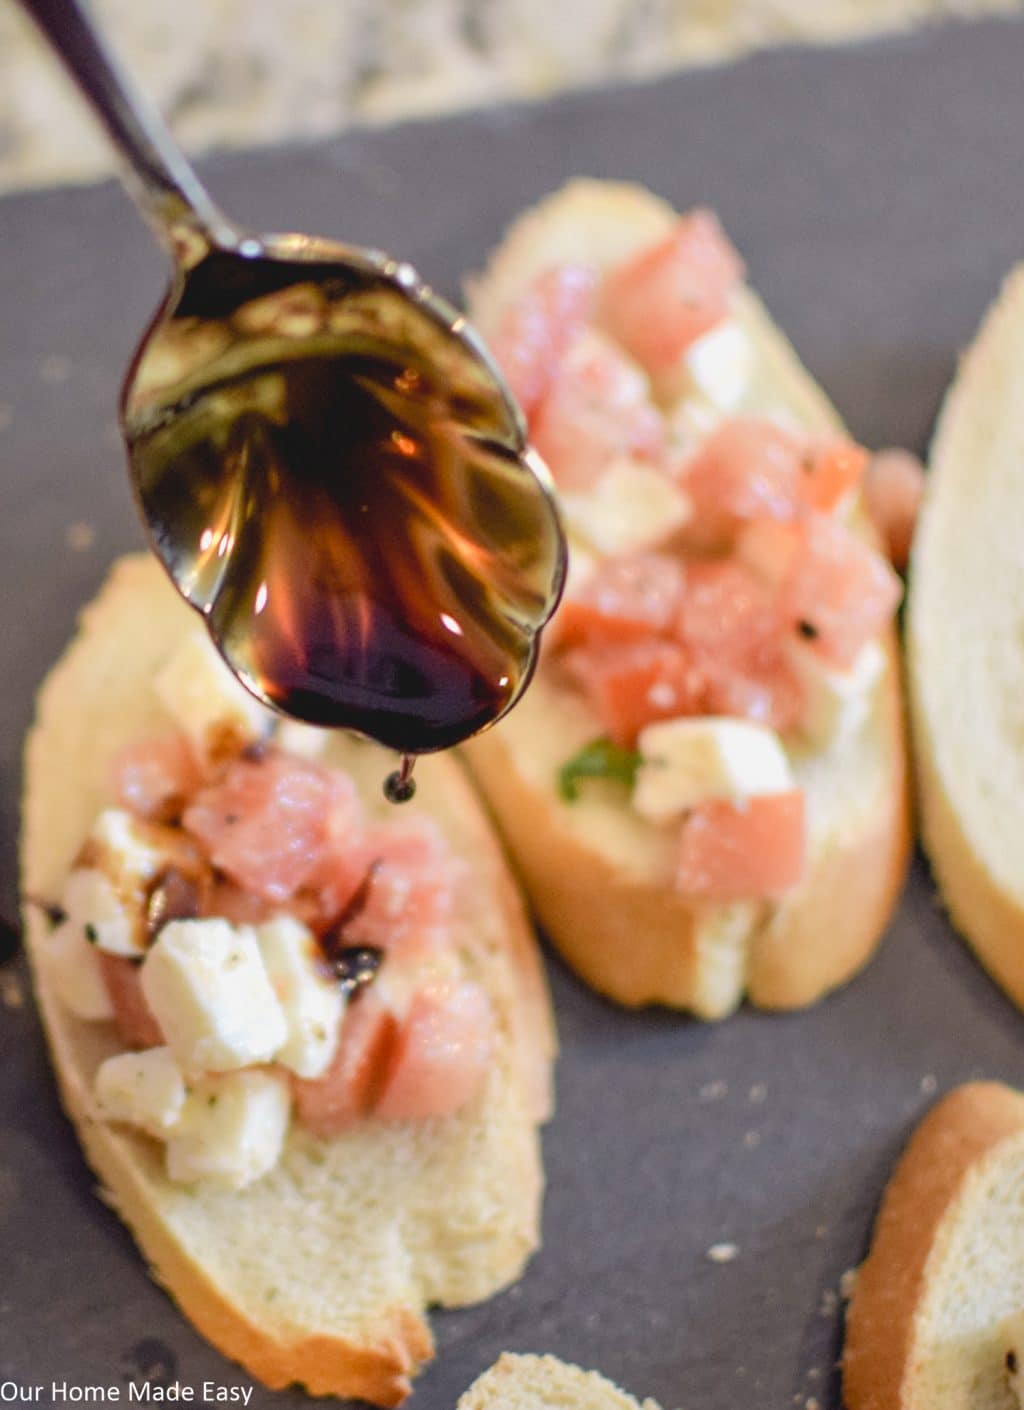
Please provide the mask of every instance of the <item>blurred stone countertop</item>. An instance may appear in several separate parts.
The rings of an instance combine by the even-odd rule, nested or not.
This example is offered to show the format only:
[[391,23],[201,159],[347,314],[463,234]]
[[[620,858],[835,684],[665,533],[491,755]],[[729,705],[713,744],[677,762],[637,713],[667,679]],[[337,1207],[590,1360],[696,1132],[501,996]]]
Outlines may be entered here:
[[[547,0],[93,0],[93,6],[115,46],[191,151],[264,144],[284,139],[327,135],[355,124],[388,122],[514,99],[539,98],[568,88],[649,77],[683,67],[720,62],[760,47],[789,43],[835,43],[943,20],[1024,12],[1024,0],[576,0],[560,6]],[[60,70],[12,0],[0,0],[0,190],[104,177],[112,170],[110,154]]]

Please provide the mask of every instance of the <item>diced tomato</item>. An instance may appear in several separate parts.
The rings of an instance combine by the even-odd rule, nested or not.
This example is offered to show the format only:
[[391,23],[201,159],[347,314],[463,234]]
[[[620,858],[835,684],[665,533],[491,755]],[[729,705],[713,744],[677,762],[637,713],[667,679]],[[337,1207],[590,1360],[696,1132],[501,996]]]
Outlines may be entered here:
[[860,484],[870,458],[864,448],[848,440],[837,439],[809,447],[805,452],[802,461],[802,474],[800,480],[800,497],[809,507],[825,513],[832,512],[850,492]]
[[804,543],[792,577],[785,590],[785,605],[793,626],[819,654],[843,668],[852,665],[863,646],[883,629],[897,608],[902,592],[901,582],[886,560],[832,517],[811,513],[804,523]]
[[444,835],[432,819],[421,817],[369,828],[366,839],[367,855],[372,858],[373,871],[366,904],[344,929],[347,943],[381,947],[392,954],[400,950],[411,959],[411,951],[432,947],[446,931],[454,915],[459,883],[463,874],[463,863],[453,855]]
[[164,1042],[160,1027],[143,994],[141,983],[141,967],[129,958],[97,950],[103,979],[115,1012],[115,1022],[121,1039],[129,1048],[138,1049],[159,1046]]
[[414,995],[408,1014],[402,1024],[376,1111],[383,1119],[402,1120],[447,1116],[461,1109],[476,1094],[486,1074],[493,1043],[493,1013],[486,993],[477,983],[465,982],[424,987]]
[[796,789],[776,795],[754,797],[741,801],[710,799],[693,809],[683,823],[676,886],[687,898],[714,903],[778,898],[801,881],[805,865],[806,845],[805,801],[803,791]]
[[684,569],[680,559],[663,554],[650,553],[606,560],[598,565],[582,586],[578,594],[563,601],[553,627],[555,645],[566,646],[584,643],[588,645],[614,645],[644,639],[665,631],[672,626],[679,612],[684,586]]
[[236,925],[250,924],[257,925],[269,919],[275,912],[275,906],[265,898],[226,880],[218,880],[213,885],[204,913],[208,915],[223,918]]
[[604,324],[618,341],[653,375],[672,368],[689,345],[721,320],[728,313],[728,297],[744,273],[743,263],[710,210],[696,210],[681,219],[667,238],[608,273],[602,290],[601,313]]
[[570,651],[564,659],[565,670],[584,693],[601,722],[603,731],[620,747],[633,748],[641,730],[650,723],[697,712],[703,688],[703,677],[693,669],[692,660],[684,648],[676,642],[652,638],[619,646],[582,647]]
[[738,715],[786,733],[798,723],[804,705],[800,688],[784,655],[788,626],[777,590],[763,581],[749,566],[735,559],[690,564],[680,620],[681,637],[702,680],[701,711],[708,713]]
[[531,440],[563,491],[584,491],[591,488],[615,458],[628,457],[657,460],[664,448],[665,438],[662,417],[652,402],[647,377],[608,340],[589,329],[578,333],[556,378],[530,420]]
[[230,764],[221,782],[200,791],[182,817],[185,828],[204,845],[213,863],[239,885],[270,901],[283,902],[316,877],[323,867],[333,829],[339,828],[354,836],[360,826],[360,809],[354,783],[347,776],[292,756],[272,752],[259,761],[239,759]]
[[735,555],[739,562],[753,571],[763,584],[778,591],[794,573],[797,558],[803,546],[804,536],[801,524],[797,521],[786,522],[772,519],[756,519],[742,526],[736,538]]
[[901,570],[907,566],[913,536],[925,487],[925,473],[919,458],[905,450],[889,449],[878,452],[871,461],[865,480],[865,500],[867,509],[894,565]]
[[292,1078],[297,1117],[313,1134],[323,1137],[334,1136],[371,1112],[389,1067],[399,1031],[398,1023],[392,1013],[374,993],[372,985],[349,1004],[343,1017],[337,1050],[330,1066],[321,1077],[314,1079]]
[[185,736],[179,732],[171,732],[159,736],[143,739],[128,745],[115,756],[113,763],[113,781],[116,800],[138,817],[149,821],[168,822],[179,818],[188,800],[203,782],[201,769]]
[[525,415],[530,418],[555,380],[563,358],[576,331],[586,321],[594,305],[597,277],[593,268],[577,265],[558,265],[542,273],[517,301],[509,307],[491,343],[491,349]]
[[715,430],[694,457],[681,468],[680,484],[692,502],[694,513],[686,532],[689,540],[702,546],[726,547],[742,521],[761,519],[790,520],[800,511],[802,447],[797,437],[770,421],[736,417]]

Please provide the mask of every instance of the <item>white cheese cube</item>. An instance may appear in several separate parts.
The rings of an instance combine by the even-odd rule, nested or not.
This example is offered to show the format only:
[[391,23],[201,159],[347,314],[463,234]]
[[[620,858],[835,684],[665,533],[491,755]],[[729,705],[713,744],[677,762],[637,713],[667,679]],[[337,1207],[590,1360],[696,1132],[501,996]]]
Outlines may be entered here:
[[267,735],[276,717],[240,684],[218,653],[205,628],[199,627],[184,639],[153,681],[157,695],[178,726],[188,737],[200,759],[209,762],[221,761]]
[[291,1097],[288,1079],[282,1074],[260,1070],[248,1070],[198,1082],[186,1100],[182,1115],[166,1146],[167,1172],[170,1179],[183,1184],[206,1179],[236,1189],[244,1188],[274,1167],[281,1153],[289,1123]]
[[755,723],[725,717],[678,718],[648,726],[639,736],[638,747],[642,759],[637,770],[632,802],[638,813],[655,822],[671,821],[699,803],[712,798],[730,799],[782,793],[795,786],[788,759],[775,732]]
[[326,971],[316,940],[308,928],[292,917],[280,917],[257,927],[257,938],[267,975],[283,1011],[287,1028],[287,1038],[275,1055],[275,1061],[289,1068],[302,1078],[313,1078],[323,1075],[336,1051],[345,1001],[340,983]]
[[108,807],[99,814],[88,834],[87,845],[98,856],[95,865],[106,874],[120,890],[144,886],[158,875],[167,863],[167,853],[154,844],[145,828],[126,810]]
[[276,744],[287,753],[306,759],[316,759],[322,754],[330,737],[330,730],[291,720],[282,720],[278,726],[275,737]]
[[168,1047],[155,1047],[139,1052],[125,1052],[103,1061],[96,1074],[94,1091],[102,1115],[108,1120],[129,1123],[158,1138],[164,1138],[178,1124],[186,1099],[186,1083],[181,1069]]
[[666,473],[629,458],[613,462],[586,494],[565,493],[561,498],[561,506],[569,529],[602,555],[615,555],[643,551],[666,541],[688,521],[693,511],[689,499]]
[[114,1009],[103,976],[98,956],[94,947],[87,939],[81,927],[70,921],[63,921],[45,940],[43,949],[44,961],[50,982],[60,1001],[68,1011],[80,1018],[92,1021],[108,1020],[114,1018]]
[[823,748],[852,737],[867,719],[874,693],[885,667],[885,654],[879,642],[869,642],[864,646],[850,669],[845,671],[830,667],[810,645],[795,641],[788,649],[788,657],[800,684],[803,697],[803,711],[800,734],[817,747]]
[[734,320],[728,319],[721,322],[691,344],[684,357],[685,381],[682,392],[703,400],[718,410],[731,413],[740,405],[749,388],[753,367],[753,349],[745,332]]
[[90,867],[73,869],[67,879],[62,898],[63,908],[69,920],[80,928],[84,934],[102,949],[114,954],[130,956],[144,952],[145,940],[135,919],[121,902],[117,891],[108,876],[102,871]]
[[234,927],[223,919],[173,921],[164,926],[148,953],[140,971],[143,993],[173,1053],[188,1073],[220,1072],[270,1060],[288,1037],[285,1016],[271,986],[252,927]]

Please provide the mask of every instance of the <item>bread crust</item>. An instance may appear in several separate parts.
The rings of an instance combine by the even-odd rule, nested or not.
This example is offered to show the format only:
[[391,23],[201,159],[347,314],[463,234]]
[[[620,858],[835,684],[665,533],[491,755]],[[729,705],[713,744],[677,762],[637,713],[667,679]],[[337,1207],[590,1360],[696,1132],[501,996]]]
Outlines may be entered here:
[[[932,546],[932,525],[945,493],[957,509],[966,494],[999,495],[998,475],[982,476],[978,460],[993,461],[995,452],[969,430],[981,411],[988,430],[998,417],[1018,417],[1016,392],[1007,388],[1002,366],[1004,341],[1011,342],[1014,363],[1024,322],[1024,268],[1023,264],[1011,273],[961,364],[942,409],[932,451],[925,501],[912,553],[909,584],[907,646],[915,777],[924,844],[952,922],[968,941],[983,966],[1020,1008],[1024,1009],[1024,895],[1014,895],[998,877],[984,852],[984,839],[973,837],[956,801],[957,788],[970,765],[963,746],[950,748],[954,728],[932,691],[932,673],[947,670],[967,672],[978,668],[961,647],[961,638],[985,633],[984,622],[943,620],[936,612],[927,579],[954,575],[962,565]],[[999,582],[1000,594],[1013,591],[1011,584]],[[1011,434],[1008,426],[1003,426],[996,442]]]
[[999,1082],[978,1082],[962,1085],[935,1106],[916,1129],[887,1186],[874,1229],[869,1255],[859,1270],[847,1315],[843,1367],[843,1396],[849,1410],[898,1410],[913,1403],[916,1319],[929,1279],[929,1260],[942,1239],[942,1229],[976,1167],[1007,1141],[1024,1133],[1024,1096]]
[[[105,1025],[84,1024],[67,1013],[49,986],[39,951],[48,926],[38,907],[26,906],[25,929],[34,984],[62,1100],[101,1185],[101,1194],[132,1231],[155,1277],[204,1336],[273,1390],[298,1381],[314,1394],[358,1397],[386,1407],[398,1405],[411,1391],[411,1376],[433,1353],[433,1340],[424,1313],[427,1301],[466,1302],[478,1300],[515,1280],[538,1241],[542,1182],[536,1126],[550,1114],[554,1028],[543,968],[519,895],[486,819],[458,762],[432,758],[420,791],[421,804],[433,795],[458,822],[461,845],[472,857],[482,889],[474,904],[491,918],[502,952],[487,970],[488,988],[509,1047],[509,1069],[522,1096],[515,1106],[525,1129],[510,1134],[508,1226],[495,1230],[485,1266],[477,1263],[461,1285],[454,1270],[445,1296],[411,1288],[407,1297],[382,1306],[357,1338],[298,1323],[284,1326],[259,1319],[205,1262],[201,1251],[180,1238],[159,1199],[163,1183],[144,1141],[97,1119],[82,1055],[114,1040],[96,1036]],[[96,732],[101,756],[132,737],[136,723],[130,689],[120,696],[100,673],[132,644],[114,640],[120,627],[131,632],[153,607],[155,643],[146,642],[139,655],[161,650],[160,634],[168,621],[176,631],[179,611],[192,621],[187,608],[165,605],[171,591],[153,560],[139,555],[116,563],[105,588],[83,614],[79,634],[45,681],[27,746],[22,843],[22,878],[26,895],[48,895],[78,846],[73,831],[61,837],[60,793],[75,788],[76,777],[54,777]],[[106,769],[83,759],[82,782],[87,797],[95,794]],[[248,1190],[233,1197],[241,1220],[246,1218]],[[109,703],[109,716],[90,718],[104,700]]]
[[[843,828],[843,847],[824,849],[797,890],[780,905],[694,906],[672,890],[670,880],[619,863],[575,829],[557,793],[554,769],[542,778],[524,764],[530,746],[523,724],[531,704],[529,696],[510,719],[471,743],[465,753],[505,836],[538,917],[559,951],[588,984],[625,1006],[662,1003],[713,1020],[733,1011],[745,991],[753,1003],[772,1010],[805,1007],[855,974],[873,955],[902,887],[911,847],[904,718],[897,634],[893,629],[885,642],[887,661],[875,703],[878,754],[887,774],[874,806]],[[473,307],[486,331],[495,329],[506,302],[551,260],[577,258],[604,266],[657,239],[674,220],[671,208],[641,187],[579,179],[519,218],[473,288]],[[839,418],[751,291],[739,294],[737,315],[754,345],[762,379],[808,429],[825,433],[843,430]],[[541,664],[534,690],[557,691]],[[534,712],[537,733],[554,727],[543,710]]]
[[791,903],[785,903],[753,935],[748,959],[747,996],[757,1007],[783,1010],[806,1006],[853,977],[870,961],[903,889],[912,843],[912,830],[898,638],[893,629],[886,644],[888,667],[882,686],[881,707],[886,748],[893,762],[890,785],[876,814],[841,851],[831,851],[821,858]]

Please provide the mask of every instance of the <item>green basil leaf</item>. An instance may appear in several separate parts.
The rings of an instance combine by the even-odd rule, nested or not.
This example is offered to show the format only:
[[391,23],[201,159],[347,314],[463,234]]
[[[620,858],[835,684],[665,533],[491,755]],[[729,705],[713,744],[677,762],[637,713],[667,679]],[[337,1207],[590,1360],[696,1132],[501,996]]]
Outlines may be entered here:
[[608,738],[598,738],[585,746],[559,770],[559,791],[564,801],[573,802],[578,799],[580,781],[587,779],[603,779],[622,783],[628,787],[632,786],[641,757],[637,752],[617,746]]

